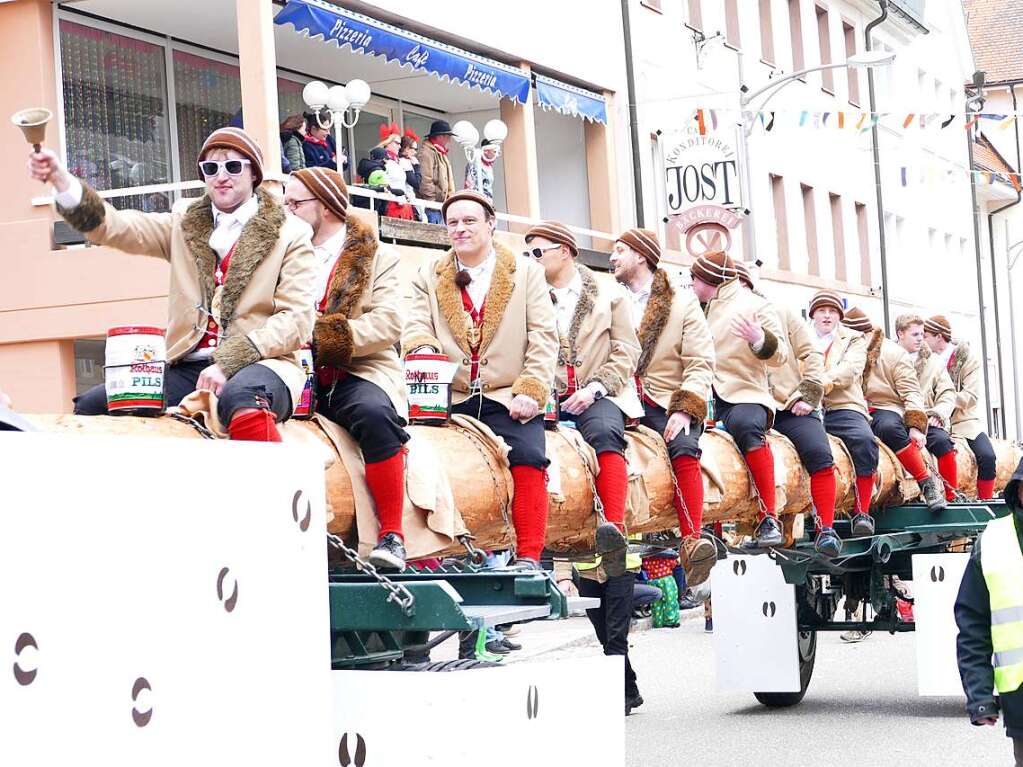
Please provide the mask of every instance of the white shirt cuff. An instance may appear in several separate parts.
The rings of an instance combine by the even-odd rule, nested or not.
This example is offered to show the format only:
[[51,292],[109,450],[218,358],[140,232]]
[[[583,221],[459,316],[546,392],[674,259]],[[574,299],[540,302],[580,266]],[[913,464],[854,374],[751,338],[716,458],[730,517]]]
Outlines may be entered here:
[[68,188],[62,192],[58,192],[54,190],[55,194],[54,199],[56,204],[63,209],[70,211],[78,207],[81,202],[83,195],[83,188],[81,182],[76,178],[72,176]]
[[601,382],[597,381],[593,381],[585,387],[596,393],[600,393],[601,397],[606,397],[608,393],[607,389]]
[[758,343],[749,345],[754,353],[759,353],[763,348],[765,344],[766,340],[766,336],[764,336]]

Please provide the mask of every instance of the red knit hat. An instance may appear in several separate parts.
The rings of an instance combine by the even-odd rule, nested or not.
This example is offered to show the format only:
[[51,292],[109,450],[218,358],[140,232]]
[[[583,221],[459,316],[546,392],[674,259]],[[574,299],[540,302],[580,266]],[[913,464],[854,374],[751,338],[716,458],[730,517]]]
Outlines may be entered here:
[[651,268],[656,268],[661,255],[661,250],[659,242],[655,233],[647,229],[634,228],[628,230],[620,235],[617,241],[621,241],[642,256],[649,264]]
[[525,234],[525,241],[528,245],[534,237],[541,237],[557,244],[565,245],[570,251],[573,257],[578,255],[578,248],[574,235],[565,225],[555,221],[544,221],[531,227]]
[[729,280],[735,278],[738,274],[735,264],[729,256],[723,251],[714,251],[699,256],[694,262],[691,268],[691,272],[693,276],[712,286],[718,286]]
[[[233,150],[241,154],[250,161],[255,187],[259,186],[263,179],[263,156],[259,147],[249,134],[241,128],[229,126],[214,131],[205,141],[198,154],[197,164],[203,161],[209,151],[213,149],[228,149]],[[200,168],[199,173],[201,179],[203,176]]]
[[346,220],[349,201],[349,194],[343,177],[335,170],[323,167],[310,167],[298,170],[292,173],[292,178],[299,181],[309,189],[310,193],[342,221]]

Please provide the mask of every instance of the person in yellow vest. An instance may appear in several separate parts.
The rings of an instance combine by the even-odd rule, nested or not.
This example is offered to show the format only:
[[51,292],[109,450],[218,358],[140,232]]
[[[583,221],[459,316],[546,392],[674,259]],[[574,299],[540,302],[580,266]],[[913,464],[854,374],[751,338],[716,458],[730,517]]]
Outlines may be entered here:
[[1023,767],[1023,659],[1023,461],[1002,493],[1010,514],[991,521],[975,543],[962,580],[955,605],[955,616],[959,631],[957,642],[957,660],[963,686],[967,699],[966,709],[973,725],[996,725],[999,715],[1003,717],[1007,735],[1012,738],[1016,765]]

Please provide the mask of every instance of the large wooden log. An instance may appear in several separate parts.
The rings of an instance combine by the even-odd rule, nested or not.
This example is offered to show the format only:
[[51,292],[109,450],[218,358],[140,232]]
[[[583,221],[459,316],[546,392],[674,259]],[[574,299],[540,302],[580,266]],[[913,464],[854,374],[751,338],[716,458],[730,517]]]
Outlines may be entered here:
[[[452,483],[453,498],[467,526],[482,547],[501,548],[514,538],[502,508],[510,519],[510,493],[508,477],[497,456],[480,440],[460,427],[411,426],[410,431],[430,444],[442,457],[450,475],[458,477]],[[592,508],[591,479],[579,454],[560,432],[547,432],[549,453],[557,454],[563,502],[551,502],[547,544],[557,550],[585,550],[591,545],[595,521]],[[721,481],[720,498],[704,507],[704,522],[741,522],[747,526],[757,518],[758,502],[752,495],[747,467],[729,437],[715,430],[703,435],[701,442],[705,462]],[[153,437],[202,438],[192,426],[170,418],[94,417],[33,415],[28,418],[44,431],[72,434],[113,435]],[[779,483],[778,510],[785,516],[811,511],[808,478],[790,441],[772,433],[770,441],[776,464],[776,475],[785,481]],[[669,530],[678,524],[673,503],[674,485],[666,457],[651,463],[643,477],[650,504],[648,517],[640,523],[630,520],[633,532]],[[325,471],[327,497],[334,515],[329,531],[345,537],[352,536],[355,526],[355,504],[351,478],[339,459]],[[882,448],[875,495],[875,509],[905,501],[915,492],[915,483],[905,480],[902,469],[892,452]],[[840,512],[850,513],[854,502],[854,471],[848,455],[837,440],[831,439],[835,459]],[[1003,489],[1020,458],[1020,448],[1003,441],[993,440],[998,460],[997,490]],[[285,434],[316,441],[333,451],[333,444],[316,424],[309,422],[290,422]],[[969,450],[959,450],[960,472],[967,481],[964,490],[975,491],[976,470]]]

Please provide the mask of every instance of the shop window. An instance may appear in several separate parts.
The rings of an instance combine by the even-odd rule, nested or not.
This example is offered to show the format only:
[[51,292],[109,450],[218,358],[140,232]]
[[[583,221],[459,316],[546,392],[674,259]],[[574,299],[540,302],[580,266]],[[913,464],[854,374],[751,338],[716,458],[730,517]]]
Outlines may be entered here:
[[177,49],[173,53],[179,160],[181,180],[198,180],[196,159],[204,141],[213,131],[230,124],[242,125],[240,70],[235,65],[213,60]]
[[76,397],[94,386],[104,384],[105,340],[75,340],[74,345],[74,350],[76,385]]
[[[172,180],[164,55],[160,46],[61,19],[59,29],[60,35],[63,100],[68,168],[76,175],[101,190],[165,183]],[[117,208],[132,208],[149,211],[167,211],[171,202],[167,194],[115,198],[111,201]]]
[[380,142],[380,126],[391,123],[390,113],[383,114],[362,110],[357,124],[352,130],[354,154],[349,163],[354,162],[352,178],[356,180],[358,163],[363,160],[369,158],[370,153]]

